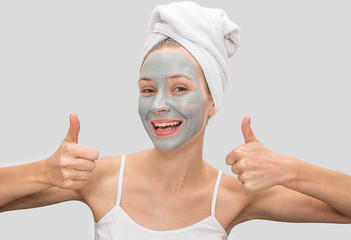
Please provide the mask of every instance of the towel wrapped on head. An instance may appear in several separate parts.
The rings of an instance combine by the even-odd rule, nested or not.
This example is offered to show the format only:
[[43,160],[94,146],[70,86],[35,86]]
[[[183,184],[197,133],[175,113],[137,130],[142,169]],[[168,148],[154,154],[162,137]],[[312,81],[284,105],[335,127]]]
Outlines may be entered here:
[[148,31],[149,35],[143,50],[143,60],[156,44],[168,37],[176,41],[189,51],[197,61],[201,67],[215,105],[215,111],[217,112],[222,103],[223,93],[227,85],[228,77],[228,60],[236,51],[239,46],[239,26],[229,20],[225,12],[220,9],[208,8],[202,7],[193,2],[186,1],[184,2],[177,2],[166,5],[157,6],[153,11],[150,19]]

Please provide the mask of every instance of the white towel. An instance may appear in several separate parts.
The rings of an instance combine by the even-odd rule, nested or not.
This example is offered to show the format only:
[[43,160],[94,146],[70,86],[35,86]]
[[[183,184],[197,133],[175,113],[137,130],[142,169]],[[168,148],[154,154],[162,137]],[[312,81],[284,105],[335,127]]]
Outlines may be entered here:
[[202,7],[193,2],[187,1],[183,2],[177,2],[166,5],[157,6],[153,11],[150,19],[148,32],[149,36],[143,50],[143,59],[153,47],[159,42],[168,37],[172,38],[179,43],[191,53],[198,62],[202,69],[204,74],[215,105],[215,111],[217,112],[222,103],[223,93],[227,85],[228,77],[228,60],[236,51],[239,46],[239,26],[229,20],[225,12],[221,9],[208,8]]

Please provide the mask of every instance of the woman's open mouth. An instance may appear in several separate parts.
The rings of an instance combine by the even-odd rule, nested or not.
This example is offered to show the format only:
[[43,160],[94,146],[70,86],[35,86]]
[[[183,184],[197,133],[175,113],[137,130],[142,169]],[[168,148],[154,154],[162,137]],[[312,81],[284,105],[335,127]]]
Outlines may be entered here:
[[179,129],[182,124],[182,121],[180,120],[162,119],[156,120],[156,119],[150,121],[155,135],[162,137],[168,136],[173,134]]

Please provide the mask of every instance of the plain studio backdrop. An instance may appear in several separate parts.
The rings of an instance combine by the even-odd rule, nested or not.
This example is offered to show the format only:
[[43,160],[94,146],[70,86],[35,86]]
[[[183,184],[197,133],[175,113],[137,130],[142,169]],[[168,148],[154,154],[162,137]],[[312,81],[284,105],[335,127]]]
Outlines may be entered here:
[[[138,103],[138,73],[141,61],[141,49],[146,39],[147,25],[152,9],[157,5],[171,1],[143,1],[7,1],[0,1],[0,100],[1,112],[0,125],[1,167],[23,164],[48,157],[59,147],[69,128],[69,113],[77,113],[81,123],[79,144],[96,148],[100,153],[100,157],[121,155],[153,147],[152,143],[143,128],[137,111]],[[266,147],[281,154],[293,156],[310,163],[351,175],[350,140],[351,129],[350,58],[351,54],[350,5],[348,1],[241,1],[197,1],[203,6],[224,9],[231,20],[241,26],[241,46],[229,63],[230,77],[222,108],[210,122],[206,134],[204,148],[204,160],[227,174],[232,174],[229,166],[225,164],[225,157],[233,149],[244,143],[241,131],[241,122],[246,115],[251,115],[253,131]],[[8,240],[27,239],[45,240],[72,239],[93,239],[94,229],[92,213],[87,206],[77,201],[72,201],[39,208],[0,213],[0,239]],[[350,239],[351,225],[304,223],[282,223],[270,221],[254,220],[234,227],[229,238],[245,240],[254,239]]]

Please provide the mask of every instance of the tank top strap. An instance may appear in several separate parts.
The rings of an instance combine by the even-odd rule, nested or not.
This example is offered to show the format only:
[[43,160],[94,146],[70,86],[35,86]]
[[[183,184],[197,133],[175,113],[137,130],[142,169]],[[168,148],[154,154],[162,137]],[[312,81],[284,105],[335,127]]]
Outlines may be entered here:
[[215,209],[217,196],[220,180],[222,175],[222,171],[220,170],[218,170],[218,173],[215,186],[212,199],[211,210],[211,216],[215,216]]
[[122,191],[123,179],[125,164],[125,159],[126,155],[124,154],[123,153],[121,161],[120,170],[118,185],[117,200],[116,205],[120,205]]

